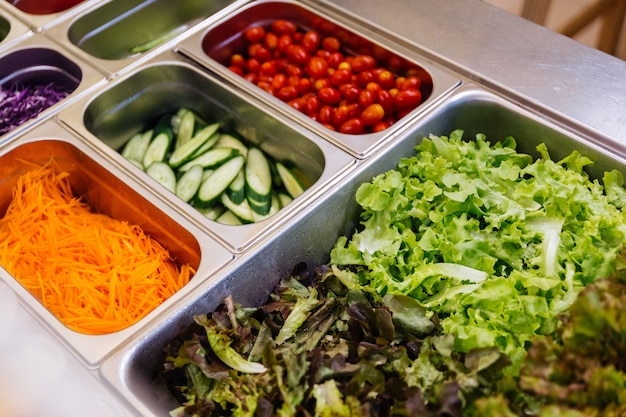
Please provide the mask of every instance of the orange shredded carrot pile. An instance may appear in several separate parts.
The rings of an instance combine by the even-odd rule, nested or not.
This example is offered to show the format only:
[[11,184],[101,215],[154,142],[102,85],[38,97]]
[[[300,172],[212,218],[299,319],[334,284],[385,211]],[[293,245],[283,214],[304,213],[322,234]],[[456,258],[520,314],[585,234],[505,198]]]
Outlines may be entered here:
[[178,266],[164,247],[145,233],[140,227],[92,211],[86,202],[72,195],[68,172],[57,172],[47,165],[32,170],[20,176],[5,216],[0,221],[0,264],[53,314],[70,329],[87,334],[106,334],[124,329],[138,321],[186,284],[194,272],[188,264]]

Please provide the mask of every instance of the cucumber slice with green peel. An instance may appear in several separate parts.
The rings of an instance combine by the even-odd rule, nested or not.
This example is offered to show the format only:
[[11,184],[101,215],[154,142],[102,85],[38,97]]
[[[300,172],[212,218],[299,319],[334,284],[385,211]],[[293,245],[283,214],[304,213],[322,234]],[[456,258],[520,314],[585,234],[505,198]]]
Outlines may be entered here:
[[171,144],[172,136],[165,132],[163,132],[153,137],[153,138],[148,146],[141,162],[146,169],[154,162],[160,162],[164,161],[169,151]]
[[303,193],[305,189],[301,181],[293,172],[280,162],[276,162],[276,168],[284,187],[290,196],[294,199]]
[[206,208],[200,208],[196,207],[197,210],[206,217],[211,220],[215,220],[221,215],[225,212],[225,208],[221,205],[219,204],[215,204],[211,206]]
[[192,158],[197,158],[197,157],[213,148],[219,137],[219,132],[216,132],[199,148],[195,151],[191,157]]
[[293,198],[287,194],[282,192],[280,192],[277,197],[281,207],[282,208],[286,206],[293,201]]
[[260,202],[255,200],[248,195],[247,196],[247,201],[250,207],[253,211],[259,215],[266,215],[269,213],[272,203],[271,195],[267,201],[262,201]]
[[222,133],[219,138],[215,146],[218,147],[224,147],[237,149],[242,155],[246,156],[248,150],[248,146],[247,146],[240,140],[234,136],[230,134],[226,133]]
[[214,170],[203,182],[198,191],[197,198],[198,204],[202,207],[207,207],[217,200],[235,178],[243,167],[246,159],[240,155],[231,159]]
[[244,200],[238,204],[234,203],[228,196],[227,193],[221,193],[221,201],[224,206],[233,213],[240,219],[242,223],[252,223],[255,221],[253,215],[253,211],[246,200]]
[[272,216],[278,212],[282,207],[279,199],[277,195],[273,193],[272,195],[270,207],[266,214],[260,214],[252,209],[253,222],[257,222],[262,221]]
[[176,132],[176,137],[174,145],[175,150],[190,140],[194,136],[195,117],[192,111],[184,108],[183,108],[173,117],[176,118],[177,122],[172,121],[172,129]]
[[129,160],[138,162],[141,164],[152,138],[152,130],[137,133],[130,138],[126,143],[121,153],[123,157]]
[[245,184],[245,177],[244,172],[242,169],[237,176],[225,191],[231,201],[236,204],[240,204],[246,199]]
[[175,191],[176,195],[184,201],[187,202],[191,201],[196,194],[200,187],[204,170],[200,165],[194,165],[181,176],[176,183]]
[[239,218],[231,211],[227,210],[223,213],[218,217],[217,217],[215,221],[222,224],[231,225],[241,225],[243,224]]
[[187,162],[192,158],[194,154],[206,141],[210,139],[213,134],[216,133],[220,125],[219,123],[214,123],[207,126],[201,130],[185,143],[173,151],[168,161],[171,166],[175,168]]
[[247,154],[245,168],[246,195],[250,201],[261,204],[270,203],[272,187],[272,177],[269,163],[267,157],[259,148],[254,147],[249,149]]
[[183,172],[194,166],[199,165],[206,169],[211,169],[216,168],[239,154],[237,150],[230,148],[216,148],[210,150],[191,160],[178,168],[178,171]]
[[146,173],[170,191],[175,192],[177,180],[175,174],[171,167],[167,163],[160,161],[155,161],[149,165],[146,169]]

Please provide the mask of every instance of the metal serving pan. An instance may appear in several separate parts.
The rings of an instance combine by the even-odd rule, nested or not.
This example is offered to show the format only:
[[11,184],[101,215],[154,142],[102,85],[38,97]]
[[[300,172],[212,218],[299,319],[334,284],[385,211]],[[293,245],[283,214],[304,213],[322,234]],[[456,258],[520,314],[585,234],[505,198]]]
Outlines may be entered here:
[[0,51],[13,45],[13,43],[31,33],[32,33],[29,27],[19,20],[4,10],[0,9]]
[[218,223],[209,219],[159,184],[131,163],[125,160],[121,161],[143,182],[179,211],[236,252],[244,251],[285,222],[306,203],[325,191],[335,179],[344,176],[355,164],[354,158],[285,118],[238,90],[207,74],[174,52],[167,51],[134,71],[108,84],[92,95],[76,102],[59,116],[64,123],[77,130],[79,134],[97,144],[100,151],[118,159],[124,159],[117,152],[130,137],[152,123],[162,114],[183,107],[191,108],[206,120],[220,121],[227,130],[238,134],[250,144],[256,145],[278,161],[289,161],[299,168],[311,185],[303,194],[270,218],[256,223],[233,226]]
[[17,139],[8,142],[0,148],[0,176],[3,180],[0,184],[0,208],[4,213],[11,199],[13,187],[19,174],[33,168],[31,164],[44,165],[52,158],[60,168],[69,172],[73,192],[79,196],[84,196],[94,210],[120,220],[139,225],[149,235],[161,243],[180,263],[188,263],[197,271],[189,283],[138,322],[118,332],[100,335],[90,335],[76,332],[65,326],[4,270],[0,270],[2,278],[59,339],[89,367],[96,367],[103,358],[118,348],[138,330],[166,314],[169,308],[180,302],[197,287],[207,281],[220,269],[234,258],[233,254],[183,218],[180,214],[153,196],[142,191],[141,187],[131,175],[67,130],[52,121],[47,121]]
[[32,29],[36,32],[40,32],[46,28],[74,15],[98,3],[100,0],[50,0],[46,1],[32,0],[5,0],[1,3],[0,8],[4,8],[12,14],[24,22]]
[[102,365],[101,375],[144,416],[165,416],[175,405],[172,398],[163,400],[161,390],[158,397],[151,380],[162,364],[164,357],[163,348],[179,331],[191,323],[193,315],[210,312],[228,295],[232,294],[236,302],[245,305],[260,305],[278,280],[289,273],[298,263],[305,262],[310,268],[328,260],[328,255],[336,239],[342,235],[350,235],[358,225],[359,210],[354,197],[357,187],[377,175],[395,167],[400,158],[413,155],[415,146],[428,134],[448,135],[455,129],[464,129],[466,139],[471,139],[478,133],[484,133],[492,141],[502,140],[507,136],[515,136],[519,151],[536,155],[535,146],[545,142],[554,159],[565,156],[575,149],[592,159],[596,163],[592,176],[613,168],[623,169],[626,160],[624,155],[606,146],[604,141],[591,140],[565,128],[538,113],[529,111],[481,87],[468,83],[455,92],[449,99],[411,125],[404,135],[367,160],[359,162],[359,167],[330,193],[322,196],[300,213],[265,245],[257,251],[249,253],[220,273],[220,278],[216,280],[194,299],[183,305],[169,317],[169,321],[144,331],[138,343],[132,343],[123,351],[119,351]]
[[174,2],[167,0],[108,0],[75,16],[71,19],[50,27],[46,34],[60,42],[62,46],[90,61],[99,69],[109,75],[114,75],[133,66],[152,53],[170,47],[182,36],[186,36],[195,27],[207,19],[215,19],[238,7],[241,1],[231,0],[185,0]]
[[0,136],[0,142],[15,136],[26,129],[50,117],[74,99],[104,81],[104,76],[93,68],[83,61],[67,55],[46,37],[39,34],[35,34],[15,44],[12,48],[4,50],[0,55],[0,85],[6,88],[10,87],[13,83],[19,83],[26,86],[43,85],[54,82],[65,87],[70,93],[63,99],[39,113],[36,117],[25,122]]
[[[384,34],[368,31],[358,26],[354,21],[334,15],[323,9],[317,9],[299,2],[285,0],[253,1],[210,25],[203,31],[190,36],[180,42],[179,51],[243,89],[248,89],[262,100],[285,113],[321,136],[326,138],[359,158],[367,157],[386,141],[393,140],[402,125],[426,109],[460,83],[459,78],[425,58],[402,47]],[[398,69],[399,75],[407,67],[419,74],[424,84],[422,90],[424,100],[419,106],[389,128],[377,133],[350,135],[332,131],[259,88],[254,86],[227,68],[228,60],[231,54],[242,50],[243,30],[254,25],[265,25],[278,18],[290,20],[302,28],[315,29],[324,34],[337,36],[342,39],[350,39],[346,44],[346,54],[353,54],[361,48],[375,53],[381,65],[393,67],[392,62],[400,62]]]

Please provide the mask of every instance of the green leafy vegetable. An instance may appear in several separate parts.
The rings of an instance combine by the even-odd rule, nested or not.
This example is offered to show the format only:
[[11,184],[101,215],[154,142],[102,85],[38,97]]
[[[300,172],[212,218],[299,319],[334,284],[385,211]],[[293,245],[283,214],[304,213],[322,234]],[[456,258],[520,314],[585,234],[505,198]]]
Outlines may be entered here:
[[536,148],[541,157],[534,161],[531,156],[517,152],[515,139],[509,137],[492,145],[481,133],[473,141],[463,141],[463,131],[455,131],[449,136],[424,138],[415,155],[401,160],[396,169],[380,175],[357,189],[356,200],[362,207],[362,227],[350,237],[340,237],[331,253],[331,264],[344,267],[342,280],[377,294],[405,293],[439,314],[444,332],[455,336],[455,348],[466,352],[475,348],[496,346],[512,358],[511,373],[517,373],[527,345],[535,336],[551,334],[555,330],[558,315],[567,309],[580,289],[613,271],[615,258],[625,239],[626,219],[621,209],[626,201],[621,175],[616,172],[606,173],[603,184],[589,178],[583,169],[593,162],[576,151],[557,163],[551,160],[545,144]]

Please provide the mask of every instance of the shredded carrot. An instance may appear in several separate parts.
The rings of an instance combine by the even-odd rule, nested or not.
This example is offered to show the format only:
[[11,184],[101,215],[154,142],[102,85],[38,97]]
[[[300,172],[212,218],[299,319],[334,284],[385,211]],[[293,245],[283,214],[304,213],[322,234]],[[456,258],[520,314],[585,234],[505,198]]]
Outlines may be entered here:
[[11,274],[54,315],[69,328],[84,334],[107,334],[127,328],[145,316],[186,284],[195,271],[188,264],[178,265],[167,250],[138,226],[93,212],[87,203],[72,194],[68,172],[56,171],[47,164],[24,173],[18,179],[6,214],[0,221],[0,264]]

